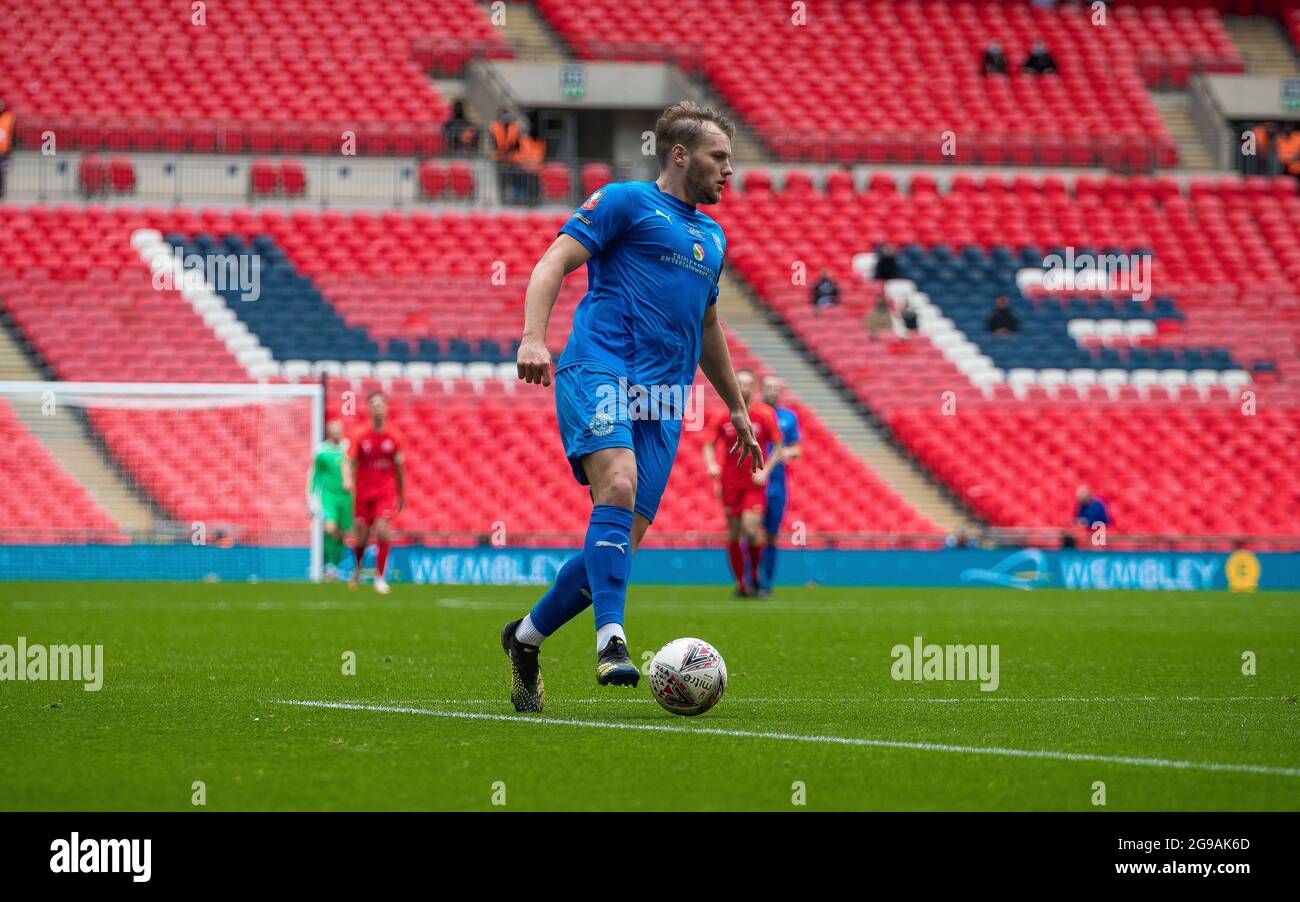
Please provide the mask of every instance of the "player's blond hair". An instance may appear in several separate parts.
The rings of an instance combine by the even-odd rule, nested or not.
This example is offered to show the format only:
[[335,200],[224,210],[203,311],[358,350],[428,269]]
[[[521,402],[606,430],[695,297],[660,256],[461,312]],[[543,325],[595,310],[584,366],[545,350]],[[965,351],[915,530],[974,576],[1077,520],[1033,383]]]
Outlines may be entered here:
[[655,128],[656,152],[661,169],[667,165],[669,154],[673,146],[681,143],[690,153],[697,149],[704,137],[706,123],[713,123],[730,139],[734,138],[735,126],[726,116],[714,109],[689,101],[682,101],[665,109],[657,121]]

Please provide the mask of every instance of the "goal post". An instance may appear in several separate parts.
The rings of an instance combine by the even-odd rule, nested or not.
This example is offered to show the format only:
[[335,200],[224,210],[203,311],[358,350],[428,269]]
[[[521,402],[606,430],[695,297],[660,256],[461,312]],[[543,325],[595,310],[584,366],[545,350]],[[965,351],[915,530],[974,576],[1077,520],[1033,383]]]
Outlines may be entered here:
[[308,511],[307,486],[313,452],[324,436],[324,389],[320,383],[144,383],[0,381],[0,475],[5,485],[0,497],[0,578],[239,579],[321,579],[323,567],[323,524]]

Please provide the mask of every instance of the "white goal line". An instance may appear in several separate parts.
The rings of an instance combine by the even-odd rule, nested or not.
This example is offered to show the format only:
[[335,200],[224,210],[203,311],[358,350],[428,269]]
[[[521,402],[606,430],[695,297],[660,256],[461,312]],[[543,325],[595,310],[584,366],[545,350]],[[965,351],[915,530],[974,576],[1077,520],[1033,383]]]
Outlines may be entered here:
[[452,719],[477,720],[682,734],[694,734],[866,747],[1078,762],[1085,762],[1185,770],[1259,774],[1300,778],[1300,767],[1281,767],[1261,765],[1192,761],[1045,750],[1036,750],[956,745],[920,742],[739,730],[666,724],[623,723],[474,712],[442,711],[411,707],[305,700],[277,700],[277,704],[314,708],[418,715]]

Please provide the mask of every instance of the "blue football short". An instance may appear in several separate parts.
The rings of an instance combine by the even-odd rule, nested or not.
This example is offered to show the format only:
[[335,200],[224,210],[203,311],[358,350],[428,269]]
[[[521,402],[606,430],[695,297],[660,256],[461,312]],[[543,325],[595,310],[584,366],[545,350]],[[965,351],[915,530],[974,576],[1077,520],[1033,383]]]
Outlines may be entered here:
[[575,477],[581,485],[589,484],[580,459],[596,451],[615,447],[632,449],[636,458],[637,480],[634,510],[652,523],[670,475],[681,433],[682,419],[675,417],[657,418],[637,413],[636,405],[618,400],[628,394],[618,375],[598,367],[576,363],[561,370],[555,376],[557,420],[564,449]]

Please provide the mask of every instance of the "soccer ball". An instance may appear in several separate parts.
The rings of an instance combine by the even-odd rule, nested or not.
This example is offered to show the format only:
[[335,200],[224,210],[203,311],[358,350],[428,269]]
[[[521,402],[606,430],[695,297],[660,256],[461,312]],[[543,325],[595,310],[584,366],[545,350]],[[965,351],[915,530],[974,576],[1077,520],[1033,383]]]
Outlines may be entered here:
[[697,638],[680,638],[667,644],[656,653],[650,665],[650,684],[655,700],[668,712],[683,716],[695,716],[710,710],[721,698],[726,688],[727,672],[722,656],[709,644]]

